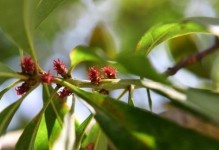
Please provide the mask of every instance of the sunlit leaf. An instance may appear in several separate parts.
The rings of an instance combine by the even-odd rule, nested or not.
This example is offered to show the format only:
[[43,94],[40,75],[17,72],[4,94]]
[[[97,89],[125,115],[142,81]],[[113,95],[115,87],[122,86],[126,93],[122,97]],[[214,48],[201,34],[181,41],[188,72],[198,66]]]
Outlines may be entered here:
[[19,107],[24,98],[23,96],[22,98],[21,98],[6,108],[0,113],[0,135],[4,134],[5,133],[8,126],[15,113]]
[[76,127],[76,138],[75,147],[74,145],[75,149],[79,149],[81,145],[81,143],[85,133],[85,131],[90,123],[93,117],[93,115],[91,114],[78,126],[80,127]]
[[37,131],[35,140],[34,145],[34,149],[39,150],[47,150],[49,147],[49,143],[47,129],[45,119],[45,115],[43,115],[41,119],[40,124]]
[[40,126],[40,124],[43,114],[42,115],[43,111],[43,109],[30,123],[26,126],[23,132],[16,145],[16,149],[19,150],[33,150],[34,148],[35,141],[39,126]]
[[[57,93],[56,96],[53,98],[52,103],[50,103],[48,107],[45,111],[45,117],[47,129],[49,140],[50,145],[52,146],[60,133],[62,128],[62,122],[64,118],[64,116],[69,110],[68,106],[65,103],[65,102],[58,98]],[[43,95],[44,105],[48,102],[51,97],[50,97],[54,89],[52,89],[52,87],[44,85],[43,88]]]
[[96,150],[106,150],[108,145],[107,143],[107,139],[105,135],[102,130],[101,130],[99,125],[96,123],[95,123],[90,130],[88,134],[83,143],[82,148],[84,149],[88,149],[90,148]]
[[92,127],[87,134],[86,138],[83,140],[81,147],[84,149],[87,147],[92,147],[90,146],[94,147],[94,144],[97,138],[98,134],[98,132],[100,129],[99,125],[96,123],[92,126]]
[[137,45],[136,51],[147,55],[154,47],[162,42],[163,42],[172,38],[173,38],[184,35],[194,33],[210,33],[212,32],[210,28],[211,25],[219,24],[219,22],[217,18],[209,18],[203,17],[199,17],[197,18],[189,18],[180,22],[176,23],[165,24],[161,24],[153,27],[146,32]]
[[53,148],[55,150],[65,149],[69,150],[73,149],[76,138],[75,131],[75,123],[74,114],[72,115],[71,113],[67,113],[65,116],[62,130],[58,138],[55,142]]
[[66,0],[38,0],[38,3],[36,4],[35,15],[35,27],[38,27],[42,21],[46,19],[50,13],[62,3]]
[[77,65],[82,62],[91,61],[101,61],[101,58],[93,51],[87,47],[84,47],[80,46],[75,48],[71,51],[70,56],[71,64],[71,68],[73,68]]
[[[152,147],[156,147],[156,149],[163,149],[164,144],[166,149],[178,149],[192,149],[190,150],[197,149],[215,149],[215,150],[219,148],[219,142],[215,140],[206,137],[192,130],[183,128],[156,115],[138,108],[131,107],[124,103],[103,95],[95,93],[91,93],[83,91],[68,83],[64,82],[63,84],[68,87],[87,102],[95,108],[96,112],[95,117],[103,130],[107,136],[108,136],[118,149],[144,149]],[[178,139],[173,141],[169,139]],[[149,138],[151,140],[144,141]],[[141,135],[137,134],[141,132]],[[152,144],[155,143],[155,145]]]
[[22,49],[32,55],[33,50],[32,39],[31,19],[32,12],[33,0],[19,0],[13,1],[15,0],[1,0],[0,3],[0,26],[8,35],[19,48]]

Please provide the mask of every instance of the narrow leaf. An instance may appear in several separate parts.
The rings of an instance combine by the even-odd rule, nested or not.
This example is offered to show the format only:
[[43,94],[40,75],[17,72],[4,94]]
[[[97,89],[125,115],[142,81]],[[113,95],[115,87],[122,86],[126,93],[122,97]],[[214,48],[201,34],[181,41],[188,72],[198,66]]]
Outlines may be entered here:
[[[163,149],[163,144],[168,149],[173,150],[177,149],[181,150],[188,149],[194,150],[192,149],[215,149],[215,150],[219,148],[219,141],[208,138],[194,131],[189,129],[183,128],[156,115],[138,108],[131,107],[124,103],[113,99],[109,97],[96,93],[91,93],[81,90],[70,84],[66,82],[62,83],[69,88],[91,105],[96,111],[95,117],[103,130],[107,136],[108,136],[118,149],[145,149],[150,148]],[[145,136],[140,136],[135,133],[141,133]],[[141,137],[147,137],[151,140],[145,141],[146,138]],[[173,141],[169,139],[178,139]],[[155,142],[151,142],[154,138]],[[156,143],[156,145],[152,145],[152,143]]]
[[49,144],[47,128],[46,126],[45,115],[43,115],[41,119],[40,124],[37,131],[35,140],[34,145],[34,149],[39,150],[48,150],[49,148]]
[[43,109],[30,123],[26,126],[22,134],[17,143],[15,148],[18,150],[32,150],[34,149],[34,145],[37,133],[42,117]]
[[[203,20],[202,20],[200,16],[199,19],[192,18],[175,23],[165,24],[160,24],[153,27],[146,32],[141,39],[137,45],[136,51],[148,55],[154,47],[162,42],[163,42],[172,38],[173,38],[184,35],[194,33],[210,33],[210,32],[207,26],[204,22],[207,22]],[[218,23],[218,19],[214,18],[209,19],[208,26],[216,22]]]
[[2,111],[0,114],[0,136],[5,133],[8,126],[15,113],[19,107],[24,98],[25,97],[21,97],[20,99],[13,103]]
[[63,127],[59,137],[58,138],[54,144],[53,149],[54,150],[61,150],[59,149],[71,150],[73,149],[76,138],[75,131],[75,124],[74,113],[73,115],[69,113],[68,113],[65,115]]
[[[48,107],[45,111],[45,117],[48,134],[49,140],[50,145],[52,146],[60,133],[62,128],[62,122],[64,118],[65,115],[69,110],[68,106],[65,103],[65,102],[58,98],[58,95],[56,95],[51,102],[54,104],[52,104],[50,103]],[[43,87],[43,94],[44,106],[51,98],[51,94],[54,90],[52,87],[45,85]]]
[[80,125],[77,129],[76,127],[76,137],[75,148],[76,150],[80,148],[81,146],[82,140],[84,136],[85,132],[85,131],[90,123],[93,117],[93,114],[90,114]]

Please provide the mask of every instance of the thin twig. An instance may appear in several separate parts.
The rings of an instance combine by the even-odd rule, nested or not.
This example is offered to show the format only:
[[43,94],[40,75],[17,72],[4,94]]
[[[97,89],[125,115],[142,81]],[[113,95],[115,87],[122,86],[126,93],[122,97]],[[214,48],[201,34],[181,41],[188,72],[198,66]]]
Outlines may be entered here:
[[192,55],[184,59],[179,62],[174,66],[169,68],[165,71],[165,73],[167,76],[171,76],[175,74],[181,69],[193,64],[197,62],[202,60],[202,59],[210,54],[211,54],[219,49],[219,41],[218,37],[215,37],[215,44],[209,48],[207,48],[207,49],[203,51]]

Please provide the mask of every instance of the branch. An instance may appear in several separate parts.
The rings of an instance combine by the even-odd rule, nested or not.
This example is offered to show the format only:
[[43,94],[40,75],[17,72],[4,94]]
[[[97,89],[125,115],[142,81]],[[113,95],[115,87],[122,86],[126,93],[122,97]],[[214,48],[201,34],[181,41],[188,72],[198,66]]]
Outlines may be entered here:
[[218,37],[215,37],[215,44],[209,48],[207,48],[207,49],[203,51],[192,55],[186,58],[179,62],[174,66],[167,69],[164,74],[168,75],[166,76],[171,76],[175,74],[181,69],[193,64],[197,62],[202,60],[202,59],[210,54],[211,54],[216,51],[218,50],[219,46],[219,41]]
[[134,85],[135,87],[135,89],[140,88],[148,88],[158,93],[171,99],[172,99],[180,101],[184,101],[186,100],[186,96],[182,93],[171,87],[164,84],[147,79],[102,79],[98,85],[92,83],[88,80],[67,79],[65,80],[64,80],[60,78],[55,78],[55,80],[54,82],[60,85],[65,86],[66,86],[66,83],[69,83],[79,88],[91,88],[97,90],[104,89],[109,91],[119,89],[127,89],[130,85]]

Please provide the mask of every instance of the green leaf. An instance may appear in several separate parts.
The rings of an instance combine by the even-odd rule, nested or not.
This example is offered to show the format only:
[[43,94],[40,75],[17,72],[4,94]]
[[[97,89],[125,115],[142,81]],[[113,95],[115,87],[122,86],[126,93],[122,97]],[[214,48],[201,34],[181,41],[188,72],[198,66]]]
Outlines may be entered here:
[[0,26],[10,37],[17,46],[32,55],[33,55],[32,32],[31,25],[31,24],[33,0],[15,0],[17,1],[11,0],[1,0],[0,3]]
[[[185,20],[180,22],[167,24],[160,24],[153,27],[146,32],[141,39],[137,45],[136,51],[147,55],[148,54],[149,54],[152,49],[160,43],[170,39],[173,38],[184,35],[194,33],[209,33],[209,32],[206,26],[202,23],[201,19],[200,18],[198,23],[198,21],[191,21],[196,19],[192,18],[191,19]],[[217,19],[216,18],[211,20],[212,22],[219,19]],[[210,21],[209,24],[211,23]]]
[[94,146],[94,150],[107,150],[108,145],[107,144],[107,138],[105,134],[104,134],[102,130],[99,129],[99,130],[96,141],[95,142]]
[[94,144],[97,138],[98,134],[98,132],[100,129],[99,125],[96,123],[95,123],[89,131],[86,137],[83,141],[81,146],[84,150],[87,146],[92,146],[90,145],[94,146]]
[[72,69],[77,65],[82,62],[89,61],[101,61],[101,58],[93,51],[91,51],[93,50],[87,47],[79,46],[75,48],[70,52],[71,67]]
[[162,75],[155,70],[153,66],[149,60],[149,59],[142,55],[138,55],[134,54],[133,55],[127,54],[120,54],[120,56],[116,59],[118,63],[119,64],[115,64],[118,69],[123,72],[128,73],[129,73],[140,76],[141,77],[145,77],[150,79],[156,81],[164,83],[168,83],[165,76]]
[[[92,106],[93,106],[96,111],[95,117],[98,122],[105,133],[108,136],[118,149],[145,149],[150,148],[163,149],[164,147],[169,150],[176,150],[174,149],[183,150],[185,149],[190,150],[198,149],[200,150],[213,149],[217,150],[219,147],[219,141],[208,138],[192,130],[181,127],[174,123],[166,120],[156,115],[138,108],[131,107],[124,103],[113,99],[107,96],[102,95],[97,93],[90,93],[77,88],[74,86],[64,81],[63,84],[73,91],[79,96]],[[174,139],[176,140],[169,140]]]
[[36,136],[34,145],[34,149],[39,150],[47,150],[49,147],[49,143],[47,130],[45,118],[45,115],[43,115],[41,119],[40,124],[38,128],[38,130]]
[[203,116],[206,117],[211,120],[215,122],[219,123],[219,100],[218,102],[219,95],[218,93],[214,93],[210,91],[206,90],[196,89],[194,89],[191,88],[186,91],[187,96],[187,100],[183,103],[181,104],[183,104],[187,107],[191,108],[192,110],[197,112]]
[[20,99],[13,103],[2,111],[0,114],[0,136],[5,133],[8,126],[15,113],[19,107],[24,98],[25,97],[21,97]]
[[[64,116],[69,110],[68,106],[60,99],[59,100],[57,93],[51,102],[48,107],[45,111],[45,117],[48,134],[49,140],[50,145],[52,146],[60,133],[62,129],[62,121],[63,123]],[[51,96],[51,93],[55,90],[50,86],[44,85],[43,88],[43,95],[44,105],[50,100]]]
[[84,141],[82,145],[82,148],[85,149],[87,148],[88,150],[88,147],[93,147],[94,150],[106,150],[107,148],[107,139],[103,132],[100,128],[100,127],[96,122],[92,127]]
[[116,49],[115,42],[111,34],[103,23],[100,23],[96,25],[96,26],[93,30],[90,38],[89,45],[91,47],[101,48],[106,55],[111,58],[115,56],[116,54]]
[[3,63],[0,62],[0,84],[7,80],[7,79],[12,78],[17,78],[26,79],[26,77],[18,74],[11,69]]
[[36,6],[35,13],[35,27],[38,27],[42,21],[46,19],[50,13],[62,3],[66,0],[38,0],[38,2]]
[[40,126],[41,118],[42,120],[43,112],[45,110],[41,110],[41,112],[26,126],[23,132],[16,145],[15,149],[18,150],[32,150],[34,149],[34,145],[35,141],[39,126]]
[[21,81],[19,80],[15,82],[14,82],[7,87],[5,88],[1,91],[0,92],[0,101],[1,99],[4,95],[6,92],[7,92]]
[[75,146],[74,144],[75,149],[79,149],[80,148],[83,137],[84,137],[85,131],[90,123],[93,117],[93,114],[90,114],[80,125],[80,126],[76,128],[76,137]]

